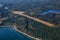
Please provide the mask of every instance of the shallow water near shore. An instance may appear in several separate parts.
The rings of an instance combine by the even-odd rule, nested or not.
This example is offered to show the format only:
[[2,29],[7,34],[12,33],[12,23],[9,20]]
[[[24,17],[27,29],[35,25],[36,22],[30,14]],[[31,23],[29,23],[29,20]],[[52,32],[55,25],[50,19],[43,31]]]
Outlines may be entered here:
[[32,39],[24,35],[19,33],[13,28],[0,28],[0,40],[32,40]]

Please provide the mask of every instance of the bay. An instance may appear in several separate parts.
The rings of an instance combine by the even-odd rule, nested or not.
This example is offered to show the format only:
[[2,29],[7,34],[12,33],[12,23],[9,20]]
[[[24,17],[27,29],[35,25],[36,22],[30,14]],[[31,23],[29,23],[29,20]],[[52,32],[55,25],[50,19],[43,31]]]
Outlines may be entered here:
[[0,40],[32,40],[32,39],[22,34],[17,32],[14,28],[0,28]]

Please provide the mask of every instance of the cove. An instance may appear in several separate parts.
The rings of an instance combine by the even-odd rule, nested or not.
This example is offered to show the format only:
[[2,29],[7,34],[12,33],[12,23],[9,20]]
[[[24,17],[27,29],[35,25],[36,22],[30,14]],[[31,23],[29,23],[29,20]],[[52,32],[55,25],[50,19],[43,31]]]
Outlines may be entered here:
[[32,40],[32,39],[24,35],[19,33],[13,28],[0,28],[0,40]]

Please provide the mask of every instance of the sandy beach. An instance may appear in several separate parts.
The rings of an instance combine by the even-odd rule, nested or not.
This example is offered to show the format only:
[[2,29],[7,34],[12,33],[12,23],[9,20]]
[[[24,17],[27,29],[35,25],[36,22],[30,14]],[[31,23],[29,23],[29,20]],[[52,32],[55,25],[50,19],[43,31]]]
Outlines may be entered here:
[[33,37],[23,32],[22,32],[16,28],[18,26],[14,25],[13,24],[14,29],[20,33],[29,37],[35,40],[41,40],[41,39]]

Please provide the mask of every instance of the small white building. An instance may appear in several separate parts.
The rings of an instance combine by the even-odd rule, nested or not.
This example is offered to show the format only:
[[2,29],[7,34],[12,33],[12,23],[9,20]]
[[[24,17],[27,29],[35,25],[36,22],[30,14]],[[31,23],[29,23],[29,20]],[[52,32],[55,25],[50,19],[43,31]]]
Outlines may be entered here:
[[3,8],[6,9],[8,9],[8,7]]

